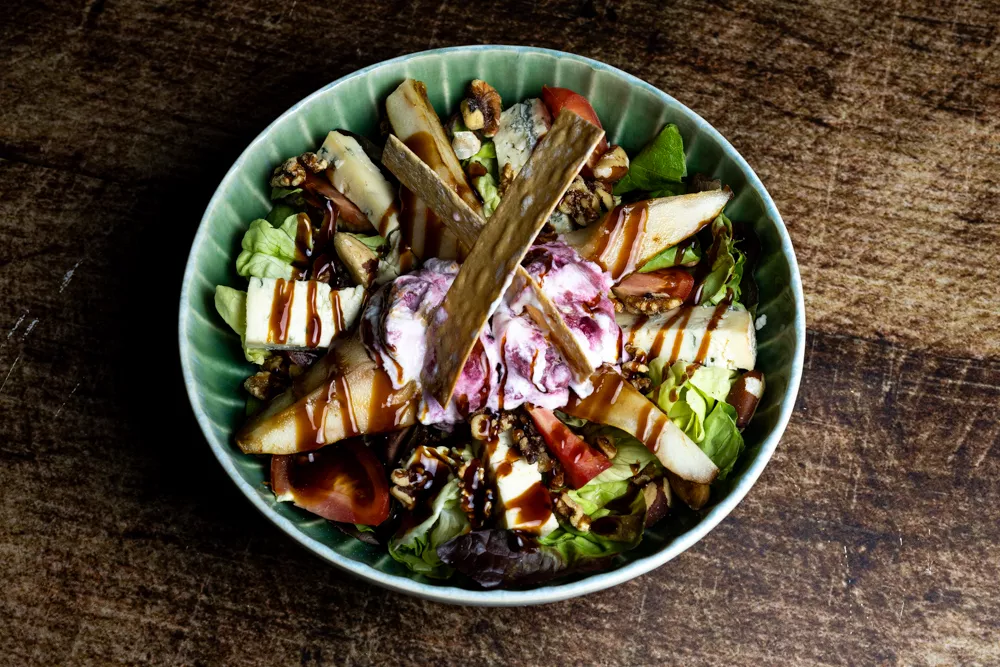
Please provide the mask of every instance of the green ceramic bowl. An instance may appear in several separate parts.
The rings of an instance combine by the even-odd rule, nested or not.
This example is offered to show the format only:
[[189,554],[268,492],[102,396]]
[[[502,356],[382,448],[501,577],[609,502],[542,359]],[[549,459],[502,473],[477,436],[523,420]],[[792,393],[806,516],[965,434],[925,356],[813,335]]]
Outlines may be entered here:
[[[227,473],[256,507],[295,540],[339,568],[384,587],[438,601],[473,605],[523,605],[557,601],[611,587],[658,567],[688,548],[720,522],[748,492],[771,456],[791,414],[802,370],[805,338],[804,306],[798,269],[788,234],[770,196],[748,164],[713,127],[675,99],[629,74],[599,62],[571,54],[528,47],[478,46],[435,50],[409,55],[371,66],[329,84],[292,107],[264,130],[237,159],[210,201],[193,243],[182,284],[179,319],[180,354],[188,395],[204,435]],[[407,76],[424,81],[436,110],[444,116],[454,110],[471,78],[488,79],[508,102],[539,95],[543,84],[567,87],[585,95],[593,104],[611,140],[634,155],[667,121],[678,124],[684,137],[690,171],[710,174],[731,187],[736,195],[727,208],[728,216],[752,225],[762,243],[762,259],[755,274],[760,288],[760,312],[768,321],[759,334],[758,368],[767,376],[767,392],[745,437],[748,448],[733,476],[708,510],[687,514],[648,531],[640,547],[621,556],[613,569],[527,590],[484,591],[467,581],[435,581],[413,574],[383,551],[346,536],[321,519],[285,503],[276,503],[266,485],[268,460],[240,453],[232,436],[245,417],[241,384],[252,368],[242,357],[238,340],[214,311],[213,296],[216,284],[239,286],[245,282],[235,274],[234,261],[247,224],[269,211],[268,175],[282,159],[317,147],[330,129],[345,128],[377,139],[379,108],[388,94]]]

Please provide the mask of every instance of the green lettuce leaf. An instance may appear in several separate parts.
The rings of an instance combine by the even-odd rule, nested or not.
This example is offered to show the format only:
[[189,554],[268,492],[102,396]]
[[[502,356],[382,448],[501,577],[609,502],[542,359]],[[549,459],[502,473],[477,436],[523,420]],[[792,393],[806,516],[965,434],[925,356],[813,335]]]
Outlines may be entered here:
[[501,198],[496,180],[491,174],[487,174],[473,178],[473,185],[483,201],[483,205],[484,217],[488,218],[491,217],[499,205]]
[[494,213],[500,201],[500,196],[498,187],[499,169],[495,145],[492,140],[485,140],[476,154],[466,160],[462,161],[463,168],[467,169],[469,163],[476,163],[482,166],[487,170],[486,174],[472,178],[472,183],[483,202],[484,215],[487,219]]
[[683,142],[679,129],[675,124],[668,124],[653,141],[646,145],[635,158],[631,160],[629,170],[625,177],[616,184],[613,194],[620,195],[635,190],[657,191],[669,187],[673,184],[679,183],[687,173]]
[[271,210],[265,218],[272,226],[279,226],[290,216],[296,215],[301,211],[296,207],[284,202],[278,202],[273,206]]
[[614,502],[607,515],[593,521],[589,532],[582,533],[565,524],[546,537],[538,539],[501,529],[476,530],[463,534],[439,547],[438,552],[441,560],[486,588],[534,585],[562,576],[608,568],[615,555],[633,548],[641,542],[647,508],[641,490],[633,485],[628,493]]
[[639,269],[638,273],[646,273],[665,268],[677,266],[692,266],[697,264],[701,259],[703,254],[699,243],[695,240],[694,244],[683,243],[682,251],[678,257],[678,245],[672,246],[663,250],[651,259]]
[[469,531],[470,523],[460,504],[460,483],[457,478],[453,478],[442,487],[433,501],[431,514],[426,520],[410,529],[403,534],[394,536],[389,543],[389,552],[394,559],[404,564],[413,571],[434,578],[448,578],[454,570],[442,562],[437,549],[454,538]]
[[728,291],[733,291],[733,301],[738,302],[741,295],[741,283],[746,261],[744,253],[735,246],[732,223],[724,214],[720,214],[712,223],[711,228],[713,244],[708,256],[714,258],[710,272],[704,279],[700,304],[717,304],[725,298]]
[[730,389],[739,376],[738,372],[718,367],[698,367],[689,378],[685,374],[687,363],[680,361],[666,368],[662,356],[650,363],[650,375],[654,388],[648,396],[708,455],[720,470],[718,480],[724,480],[744,447],[742,436],[736,426],[736,411],[725,401]]
[[612,427],[592,425],[585,433],[589,436],[608,436],[616,445],[617,455],[611,460],[612,466],[599,474],[580,489],[568,491],[569,496],[582,507],[584,512],[593,518],[599,518],[608,514],[607,505],[613,501],[625,495],[629,489],[629,480],[650,463],[656,461],[655,455],[642,443],[625,432]]
[[744,442],[736,423],[737,414],[735,408],[723,400],[716,403],[715,407],[706,418],[704,423],[705,435],[700,447],[720,470],[718,480],[725,480],[744,448]]
[[661,188],[649,193],[649,198],[661,198],[682,195],[687,193],[687,186],[683,183],[675,183],[671,184],[668,184]]
[[244,277],[275,278],[291,279],[295,273],[292,264],[296,257],[296,246],[295,241],[298,223],[296,215],[289,215],[280,227],[274,228],[265,218],[252,221],[242,241],[242,251],[236,259],[237,272]]
[[303,192],[303,188],[290,188],[272,187],[271,198],[273,200],[283,199],[292,195],[296,195]]
[[243,291],[234,289],[220,284],[216,289],[214,301],[217,310],[223,319],[240,337],[246,360],[256,364],[261,364],[271,355],[267,350],[252,348],[246,348],[245,342],[246,326],[246,309],[247,293]]

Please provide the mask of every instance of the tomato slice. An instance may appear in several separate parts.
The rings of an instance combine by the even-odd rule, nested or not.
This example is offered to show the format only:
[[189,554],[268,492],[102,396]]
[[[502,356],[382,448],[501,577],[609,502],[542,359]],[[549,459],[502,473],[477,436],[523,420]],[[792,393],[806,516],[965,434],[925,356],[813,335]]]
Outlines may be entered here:
[[[570,89],[554,87],[543,86],[542,95],[543,100],[554,119],[564,107],[582,118],[603,129],[600,121],[592,106],[586,98]],[[593,162],[607,151],[609,146],[606,138],[602,138],[591,158]]]
[[683,269],[674,267],[659,270],[648,273],[634,273],[624,279],[613,288],[613,292],[619,296],[643,296],[647,295],[662,296],[684,300],[689,296],[694,286],[694,279],[691,273]]
[[271,463],[271,486],[276,496],[282,500],[291,499],[295,505],[329,520],[366,525],[378,525],[387,519],[390,507],[387,478],[383,466],[373,452],[357,438],[340,444],[328,446],[312,452],[273,456]]
[[553,412],[547,409],[531,406],[527,409],[548,447],[556,457],[565,470],[567,480],[573,489],[578,489],[612,465],[610,460],[602,453],[591,446],[573,432],[555,416]]

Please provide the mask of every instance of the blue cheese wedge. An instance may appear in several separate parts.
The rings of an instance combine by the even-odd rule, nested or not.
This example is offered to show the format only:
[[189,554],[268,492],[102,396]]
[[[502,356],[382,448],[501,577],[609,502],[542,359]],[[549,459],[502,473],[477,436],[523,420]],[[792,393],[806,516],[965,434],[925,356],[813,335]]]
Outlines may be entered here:
[[499,130],[494,139],[499,166],[502,174],[508,164],[516,175],[528,160],[536,144],[548,131],[552,123],[552,118],[541,99],[529,99],[512,106],[501,113]]
[[486,448],[490,473],[496,482],[499,505],[503,512],[503,523],[506,529],[523,531],[545,536],[554,531],[560,525],[552,509],[552,502],[548,490],[542,482],[542,476],[536,464],[530,463],[522,457],[514,446],[510,431],[505,431],[487,443]]
[[377,166],[372,162],[355,138],[331,130],[318,152],[319,156],[329,161],[332,168],[331,181],[334,186],[363,212],[381,236],[388,237],[398,226],[398,213],[395,204],[396,192]]
[[756,360],[756,345],[755,330],[750,313],[744,310],[719,310],[713,306],[695,306],[680,308],[650,317],[627,314],[617,314],[615,319],[624,332],[625,340],[646,352],[648,360],[665,357],[668,365],[678,361],[697,362],[705,366],[733,369],[754,369]]
[[333,291],[328,284],[316,281],[291,281],[269,278],[251,278],[247,296],[246,319],[246,347],[273,350],[318,349],[327,347],[338,334],[353,327],[359,316],[366,291],[360,286]]

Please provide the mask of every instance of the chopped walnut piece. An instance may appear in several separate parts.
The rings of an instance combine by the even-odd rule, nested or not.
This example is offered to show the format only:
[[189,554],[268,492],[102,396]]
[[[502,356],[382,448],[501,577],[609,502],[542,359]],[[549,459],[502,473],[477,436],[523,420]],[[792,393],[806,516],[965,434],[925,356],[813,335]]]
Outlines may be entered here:
[[643,364],[647,363],[647,356],[646,352],[631,343],[627,343],[625,346],[625,351],[633,361]]
[[636,359],[633,359],[622,364],[622,375],[628,381],[639,391],[644,393],[650,389],[652,384],[650,378],[646,375],[650,369],[644,362]]
[[304,182],[307,176],[307,171],[296,156],[287,160],[274,170],[270,183],[274,187],[296,187]]
[[482,527],[491,516],[495,505],[495,491],[487,480],[485,469],[480,460],[476,458],[462,464],[457,473],[461,486],[460,506],[469,519],[474,530]]
[[601,181],[612,183],[617,181],[624,177],[628,172],[629,166],[629,159],[624,149],[619,146],[612,146],[609,150],[602,155],[594,167],[593,172],[595,178]]
[[263,401],[269,400],[283,391],[287,388],[288,384],[287,380],[281,377],[277,372],[267,371],[261,371],[247,378],[244,383],[245,390],[253,397]]
[[511,164],[509,163],[505,163],[502,170],[498,187],[498,190],[501,197],[505,195],[507,190],[513,182],[516,175]]
[[572,526],[577,530],[583,532],[589,532],[591,523],[591,519],[584,511],[582,507],[570,497],[568,493],[563,492],[554,497],[553,508],[558,515],[569,521]]
[[476,79],[469,84],[468,97],[461,102],[460,108],[465,125],[472,131],[481,130],[485,137],[492,137],[496,135],[499,129],[499,125],[502,108],[502,101],[498,92],[484,80]]
[[329,161],[319,156],[315,153],[309,152],[300,155],[299,162],[313,173],[318,173],[326,170],[329,165]]
[[261,367],[263,371],[280,371],[284,366],[287,371],[287,359],[281,355],[272,355],[265,360]]
[[679,307],[683,304],[683,300],[673,297],[646,295],[628,295],[619,297],[620,302],[622,303],[624,312],[642,315],[651,315],[669,311]]
[[472,416],[470,420],[470,428],[472,437],[477,440],[482,441],[489,440],[493,427],[490,417],[484,413],[480,413]]
[[595,222],[600,218],[602,211],[602,199],[582,177],[577,176],[571,184],[557,207],[558,211],[566,215],[578,226],[583,227]]
[[614,459],[617,455],[617,448],[610,438],[603,436],[596,436],[593,441],[593,445],[605,455],[609,459]]
[[652,481],[659,479],[663,477],[663,470],[654,462],[649,462],[631,481],[637,485],[642,486]]

